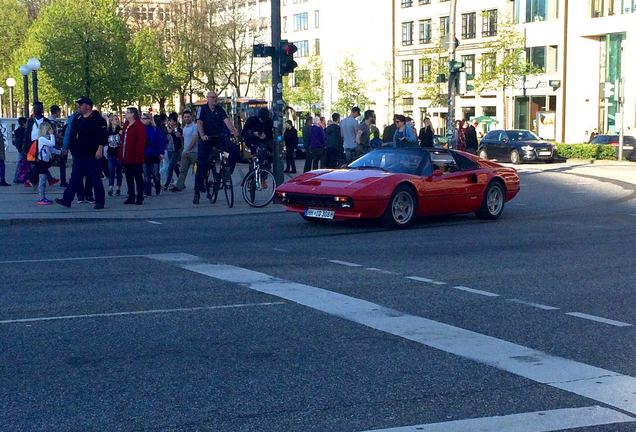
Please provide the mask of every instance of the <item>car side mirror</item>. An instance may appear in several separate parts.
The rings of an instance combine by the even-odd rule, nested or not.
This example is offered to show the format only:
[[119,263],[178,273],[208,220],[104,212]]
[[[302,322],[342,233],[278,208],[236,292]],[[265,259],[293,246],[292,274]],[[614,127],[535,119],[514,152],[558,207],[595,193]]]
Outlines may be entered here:
[[442,170],[436,169],[434,171],[433,169],[432,176],[435,177],[441,177],[443,174]]

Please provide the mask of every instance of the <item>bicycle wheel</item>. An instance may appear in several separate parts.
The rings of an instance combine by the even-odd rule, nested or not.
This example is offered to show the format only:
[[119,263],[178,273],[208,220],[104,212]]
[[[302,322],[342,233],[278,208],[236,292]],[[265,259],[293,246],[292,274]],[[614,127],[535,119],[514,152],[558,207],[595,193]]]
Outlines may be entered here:
[[229,208],[232,208],[234,204],[234,194],[232,178],[230,173],[229,168],[225,167],[223,170],[223,187],[227,203]]
[[263,207],[269,204],[273,199],[277,184],[273,175],[270,171],[262,169],[251,171],[243,181],[243,185],[242,190],[245,201],[252,207]]

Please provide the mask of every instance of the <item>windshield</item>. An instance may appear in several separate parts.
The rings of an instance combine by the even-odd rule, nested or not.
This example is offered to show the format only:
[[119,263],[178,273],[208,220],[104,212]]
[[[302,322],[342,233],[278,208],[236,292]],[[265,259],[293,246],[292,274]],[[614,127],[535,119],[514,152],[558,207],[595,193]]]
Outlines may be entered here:
[[507,131],[508,136],[511,141],[530,140],[540,140],[540,138],[532,132],[523,130],[513,130],[511,131]]
[[358,169],[362,170],[367,169],[380,170],[393,173],[418,174],[421,166],[424,159],[425,153],[419,150],[414,151],[401,149],[384,149],[382,150],[376,150],[366,154],[347,166],[351,169]]

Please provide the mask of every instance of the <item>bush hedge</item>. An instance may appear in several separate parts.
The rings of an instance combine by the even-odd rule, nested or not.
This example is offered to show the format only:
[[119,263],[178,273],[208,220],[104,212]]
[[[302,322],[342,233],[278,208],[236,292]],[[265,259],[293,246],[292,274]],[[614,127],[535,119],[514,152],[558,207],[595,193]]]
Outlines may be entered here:
[[590,160],[594,159],[599,160],[617,160],[617,148],[610,145],[588,144],[566,144],[556,143],[559,156],[568,159],[579,159]]

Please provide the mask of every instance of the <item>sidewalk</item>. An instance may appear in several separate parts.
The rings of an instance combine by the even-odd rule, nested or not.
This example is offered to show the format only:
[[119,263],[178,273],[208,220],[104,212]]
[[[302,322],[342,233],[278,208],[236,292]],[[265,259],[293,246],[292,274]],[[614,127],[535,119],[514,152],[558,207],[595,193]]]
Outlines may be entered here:
[[[22,183],[8,187],[0,187],[0,225],[13,224],[39,221],[74,220],[135,219],[152,220],[170,218],[231,215],[285,212],[282,206],[271,204],[263,208],[251,208],[244,200],[241,189],[241,181],[248,171],[248,165],[239,163],[233,176],[234,192],[234,207],[229,209],[222,191],[216,203],[212,204],[202,195],[200,205],[192,205],[194,180],[193,172],[189,172],[186,181],[186,189],[181,192],[162,191],[159,196],[154,195],[146,198],[142,206],[122,204],[127,197],[126,181],[124,177],[121,196],[106,197],[105,208],[101,210],[93,210],[93,204],[79,204],[75,201],[70,209],[56,204],[45,206],[35,205],[39,195],[31,188],[26,188]],[[13,180],[16,164],[16,149],[11,146],[7,149],[6,178],[9,183]],[[47,186],[46,194],[49,199],[61,198],[64,190],[59,185]],[[54,178],[59,178],[59,167],[52,167],[51,172]],[[108,180],[104,179],[105,190],[108,191]],[[301,173],[303,160],[297,162]],[[70,178],[70,166],[67,170],[67,178]],[[285,174],[285,180],[290,179],[289,174]]]
[[[48,206],[39,206],[35,204],[38,198],[31,188],[25,188],[22,184],[9,187],[0,187],[0,224],[4,225],[30,222],[72,220],[76,221],[125,219],[154,221],[169,218],[211,216],[224,216],[248,214],[263,214],[284,212],[284,207],[272,204],[260,209],[250,207],[245,202],[242,196],[240,184],[248,169],[247,164],[238,164],[233,177],[235,201],[234,208],[229,208],[222,193],[215,204],[210,204],[203,196],[199,206],[192,205],[194,176],[190,171],[186,181],[186,189],[181,192],[162,191],[159,196],[147,197],[142,206],[122,204],[126,197],[125,179],[121,196],[106,197],[105,209],[95,211],[92,204],[79,204],[74,202],[72,208],[68,209],[56,204]],[[636,189],[636,162],[594,161],[572,160],[565,163],[543,164],[526,164],[513,166],[521,171],[541,171],[583,176],[600,180],[618,182],[625,188]],[[9,182],[13,179],[16,163],[16,152],[12,145],[7,150],[7,178]],[[47,197],[52,200],[62,197],[63,189],[56,185],[47,188]],[[51,172],[55,178],[59,178],[59,168],[53,167]],[[297,163],[297,171],[301,173],[304,161],[300,159]],[[290,178],[290,174],[285,174],[285,180]],[[70,177],[70,167],[66,175]],[[106,178],[103,183],[107,185]]]

